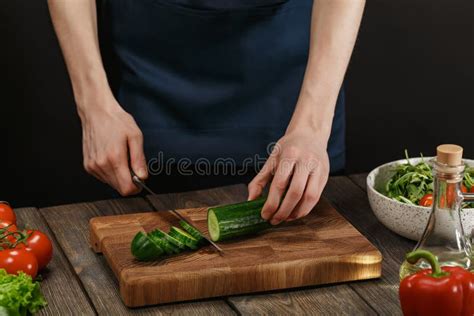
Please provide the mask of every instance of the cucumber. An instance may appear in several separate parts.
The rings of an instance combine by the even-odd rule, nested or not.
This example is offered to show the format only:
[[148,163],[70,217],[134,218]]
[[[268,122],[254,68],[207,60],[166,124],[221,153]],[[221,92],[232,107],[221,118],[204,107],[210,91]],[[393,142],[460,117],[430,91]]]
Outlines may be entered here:
[[170,230],[169,235],[180,241],[185,244],[189,248],[194,250],[198,248],[198,246],[199,242],[193,236],[177,227],[173,226],[172,226]]
[[154,232],[150,232],[148,235],[150,239],[160,246],[168,255],[175,254],[181,252],[181,250],[176,246],[167,241],[164,237],[157,236],[162,234],[157,234]]
[[232,205],[209,208],[208,213],[208,228],[212,241],[221,241],[258,232],[270,227],[272,225],[261,217],[261,212],[264,201],[259,201],[255,200],[253,201],[240,203]]
[[173,237],[159,229],[155,229],[151,234],[152,234],[156,237],[163,239],[167,241],[172,245],[176,247],[180,250],[182,250],[186,249],[186,245],[177,239]]
[[202,243],[204,240],[204,238],[198,230],[197,230],[192,226],[186,222],[182,220],[179,223],[183,229],[187,232],[199,242],[197,243]]
[[264,204],[267,198],[268,197],[264,196],[261,197],[254,200],[237,203],[234,204],[224,205],[212,207],[212,209],[225,209],[228,211],[238,210],[245,209],[253,209],[259,207],[263,207]]
[[149,261],[158,259],[162,255],[164,254],[164,250],[148,236],[143,232],[139,231],[135,236],[131,244],[131,252],[138,260],[143,261]]

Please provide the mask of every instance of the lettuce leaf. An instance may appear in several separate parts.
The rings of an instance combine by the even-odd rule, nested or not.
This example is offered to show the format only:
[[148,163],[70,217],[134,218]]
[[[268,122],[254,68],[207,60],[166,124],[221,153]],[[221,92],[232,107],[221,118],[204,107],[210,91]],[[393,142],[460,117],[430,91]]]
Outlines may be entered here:
[[21,316],[26,315],[29,313],[34,314],[42,308],[47,305],[47,303],[40,290],[39,282],[32,280],[32,277],[20,271],[18,275],[7,274],[4,269],[0,269],[0,316],[6,315],[13,316]]

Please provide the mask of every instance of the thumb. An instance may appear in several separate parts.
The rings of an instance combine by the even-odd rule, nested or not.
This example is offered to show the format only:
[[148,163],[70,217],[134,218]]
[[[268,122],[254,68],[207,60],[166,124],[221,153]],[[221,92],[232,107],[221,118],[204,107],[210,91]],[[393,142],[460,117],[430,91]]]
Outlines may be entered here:
[[128,143],[131,167],[135,174],[141,179],[148,179],[148,173],[145,155],[144,156],[143,141],[143,137],[140,131],[138,134],[128,138]]

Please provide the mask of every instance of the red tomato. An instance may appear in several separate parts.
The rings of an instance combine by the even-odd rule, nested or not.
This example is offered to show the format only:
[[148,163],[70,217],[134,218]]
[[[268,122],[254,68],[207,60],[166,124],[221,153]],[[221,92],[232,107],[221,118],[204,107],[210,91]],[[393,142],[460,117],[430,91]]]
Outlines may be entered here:
[[471,187],[470,192],[473,193],[474,193],[474,185],[472,186]]
[[456,201],[457,195],[456,188],[456,184],[452,183],[448,183],[446,189],[446,193],[440,197],[439,206],[442,208],[451,208]]
[[419,201],[419,205],[427,207],[432,206],[433,202],[433,194],[427,194],[422,197],[423,198]]
[[38,268],[38,263],[35,256],[32,253],[28,252],[24,249],[8,249],[0,251],[0,268],[5,269],[7,273],[12,274],[17,274],[18,271],[22,271],[34,278],[37,274]]
[[464,193],[468,193],[468,191],[467,187],[463,184],[461,186],[461,191]]
[[[9,233],[17,231],[17,226],[8,221],[4,221],[0,220],[0,237],[9,234]],[[4,238],[9,242],[14,243],[16,240],[15,235],[10,235]],[[0,240],[0,247],[6,248],[8,245],[2,242],[6,240],[1,239]]]
[[39,231],[35,230],[30,230],[26,233],[30,236],[26,240],[26,244],[20,243],[17,247],[17,249],[24,249],[29,252],[33,254],[36,258],[38,262],[38,269],[40,270],[45,267],[50,261],[52,257],[53,251],[52,243],[51,242],[47,235]]
[[0,201],[0,220],[7,221],[11,223],[16,224],[16,216],[13,210],[8,203],[4,201]]

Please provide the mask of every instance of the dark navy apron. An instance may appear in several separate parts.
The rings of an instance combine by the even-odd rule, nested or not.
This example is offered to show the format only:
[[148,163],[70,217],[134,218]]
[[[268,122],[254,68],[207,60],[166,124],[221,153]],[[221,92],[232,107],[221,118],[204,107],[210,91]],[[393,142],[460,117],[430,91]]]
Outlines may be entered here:
[[[269,144],[278,140],[284,133],[295,107],[302,82],[308,55],[312,0],[109,0],[103,6],[105,23],[109,28],[108,38],[119,62],[119,79],[115,91],[118,101],[136,120],[144,135],[145,141],[145,152],[148,159],[164,154],[164,159],[189,158],[192,162],[202,157],[213,161],[218,158],[233,158],[239,163],[256,155],[267,157]],[[341,170],[344,166],[344,97],[341,92],[338,101],[328,150],[332,172]]]

